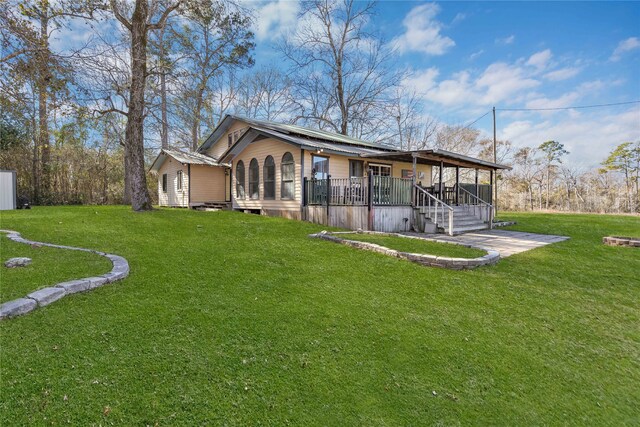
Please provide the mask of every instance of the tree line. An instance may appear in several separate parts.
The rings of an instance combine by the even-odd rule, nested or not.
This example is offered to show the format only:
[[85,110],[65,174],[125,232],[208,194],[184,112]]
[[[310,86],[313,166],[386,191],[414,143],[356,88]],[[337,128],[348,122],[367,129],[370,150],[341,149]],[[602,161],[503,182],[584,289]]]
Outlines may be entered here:
[[[318,128],[407,149],[440,148],[493,160],[493,141],[483,138],[477,129],[443,123],[425,113],[419,96],[401,85],[409,73],[395,66],[393,47],[370,29],[369,23],[375,11],[375,3],[350,0],[317,0],[303,3],[297,28],[274,46],[282,65],[255,68],[254,12],[243,3],[219,0],[20,0],[9,0],[0,4],[0,31],[3,37],[0,58],[0,168],[18,170],[19,193],[29,196],[34,204],[107,203],[130,203],[134,210],[149,210],[157,197],[155,179],[147,175],[149,163],[161,147],[194,150],[227,113]],[[638,143],[624,143],[596,171],[578,171],[562,164],[566,151],[561,143],[552,141],[534,147],[515,150],[508,141],[498,141],[498,161],[514,166],[498,180],[501,204],[508,209],[548,209],[638,212]]]

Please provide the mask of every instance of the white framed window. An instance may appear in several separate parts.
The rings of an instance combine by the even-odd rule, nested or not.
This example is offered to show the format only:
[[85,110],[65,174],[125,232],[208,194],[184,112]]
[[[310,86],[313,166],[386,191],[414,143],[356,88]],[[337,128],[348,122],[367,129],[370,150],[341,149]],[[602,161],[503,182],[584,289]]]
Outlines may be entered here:
[[281,199],[287,200],[290,199],[294,199],[295,195],[294,193],[295,189],[295,164],[293,156],[290,152],[286,152],[282,157],[281,166]]
[[375,164],[369,163],[369,168],[373,176],[391,176],[391,165],[381,164]]
[[249,199],[260,199],[259,180],[259,165],[257,159],[253,158],[250,162],[249,169]]
[[178,171],[177,172],[177,190],[180,191],[183,189],[183,172],[184,171],[180,170]]
[[275,199],[275,180],[276,182],[275,173],[275,162],[272,156],[270,155],[265,158],[263,169],[263,175],[264,195],[264,199]]
[[235,176],[236,180],[236,197],[239,199],[245,199],[245,169],[243,161],[239,161],[236,166],[236,172]]
[[247,131],[248,127],[244,127],[246,128],[239,129],[235,131],[231,132],[228,133],[228,147],[230,147],[238,141],[243,134]]

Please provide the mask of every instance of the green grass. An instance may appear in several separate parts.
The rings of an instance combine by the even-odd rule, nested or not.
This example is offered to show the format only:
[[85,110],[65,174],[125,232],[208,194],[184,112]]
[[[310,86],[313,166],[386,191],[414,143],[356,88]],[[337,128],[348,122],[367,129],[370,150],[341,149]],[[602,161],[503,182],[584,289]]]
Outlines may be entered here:
[[[1,232],[0,237],[0,303],[23,297],[33,291],[65,281],[98,275],[110,272],[111,264],[109,260],[96,254],[45,247],[34,247],[21,243],[14,242],[7,238],[5,234]],[[3,266],[5,261],[15,257],[27,257],[32,259],[32,263],[25,267],[9,269]]]
[[637,249],[601,245],[603,235],[635,235],[640,226],[638,217],[581,215],[502,214],[519,222],[514,229],[572,236],[570,240],[502,259],[497,265],[464,272],[433,268],[306,237],[325,228],[306,223],[230,212],[197,212],[173,209],[137,214],[123,207],[54,207],[1,213],[0,227],[21,231],[25,238],[98,249],[127,257],[132,274],[123,281],[66,298],[26,316],[0,322],[0,425],[365,425],[631,425],[640,423],[640,257]]
[[457,258],[474,258],[486,255],[485,251],[473,248],[469,248],[464,246],[409,238],[360,233],[355,233],[351,234],[342,234],[335,236],[343,239],[354,240],[372,243],[403,252],[426,254],[438,256]]

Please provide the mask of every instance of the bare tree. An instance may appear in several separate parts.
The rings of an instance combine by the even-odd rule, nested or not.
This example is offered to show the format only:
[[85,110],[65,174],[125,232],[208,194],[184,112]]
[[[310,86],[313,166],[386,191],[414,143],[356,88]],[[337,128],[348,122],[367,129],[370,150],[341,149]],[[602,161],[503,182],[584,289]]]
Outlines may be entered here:
[[165,8],[154,23],[149,12],[149,5],[147,0],[136,0],[130,19],[122,14],[122,8],[115,0],[111,0],[111,9],[115,17],[130,34],[131,40],[131,77],[125,134],[125,169],[129,177],[129,181],[132,209],[136,211],[152,210],[152,207],[147,185],[144,161],[144,121],[145,93],[147,74],[147,44],[149,32],[158,29],[164,26],[169,15],[180,6],[180,1],[171,4]]
[[258,118],[271,121],[277,120],[281,121],[289,119],[294,109],[294,102],[291,92],[291,82],[287,76],[279,70],[271,66],[260,69],[254,73],[247,74],[242,80],[238,89],[238,96],[235,106],[235,111],[241,115],[252,118]]
[[366,138],[368,132],[375,131],[375,126],[382,116],[389,97],[388,92],[400,82],[400,73],[393,71],[388,64],[390,52],[380,40],[367,32],[366,27],[373,13],[374,2],[359,3],[353,0],[316,0],[305,4],[300,17],[301,24],[296,32],[285,39],[279,47],[284,56],[291,64],[291,75],[294,83],[297,106],[296,120],[346,135]]
[[187,19],[175,36],[178,40],[179,48],[184,59],[180,64],[183,70],[181,108],[188,113],[191,135],[191,149],[196,150],[199,144],[204,110],[212,107],[208,104],[211,98],[213,81],[217,77],[221,77],[227,68],[240,68],[253,65],[252,51],[254,47],[253,34],[249,29],[253,19],[244,10],[232,4],[214,0],[201,0],[196,6],[187,8],[185,15]]

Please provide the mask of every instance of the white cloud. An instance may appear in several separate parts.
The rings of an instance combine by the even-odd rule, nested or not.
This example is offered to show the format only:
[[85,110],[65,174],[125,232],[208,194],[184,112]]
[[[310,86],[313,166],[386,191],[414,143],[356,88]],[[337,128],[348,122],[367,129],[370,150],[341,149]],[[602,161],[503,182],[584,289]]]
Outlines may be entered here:
[[499,38],[495,40],[495,44],[509,45],[514,43],[515,39],[515,35],[511,35],[504,38]]
[[458,107],[487,106],[501,102],[510,103],[522,99],[524,91],[538,86],[541,82],[528,76],[526,68],[516,64],[499,63],[490,64],[479,76],[474,77],[470,71],[466,70],[452,74],[449,78],[440,81],[436,81],[439,74],[437,68],[430,68],[421,72],[415,73],[403,82],[405,86],[422,96],[424,100],[440,104],[447,107]]
[[525,64],[535,67],[539,71],[543,70],[547,67],[552,55],[551,51],[548,49],[538,52],[532,55]]
[[525,89],[529,89],[538,86],[540,82],[532,78],[528,77],[526,71],[520,66],[503,63],[494,63],[487,68],[476,82],[476,87],[484,91],[481,100],[484,103],[496,103],[509,100],[513,101],[516,95]]
[[624,53],[640,48],[640,39],[636,37],[631,37],[625,40],[620,41],[610,58],[611,61],[619,61]]
[[559,81],[568,79],[573,77],[577,75],[582,69],[575,67],[568,67],[549,72],[543,76],[550,81]]
[[544,141],[551,140],[556,140],[564,144],[566,149],[570,152],[566,161],[573,164],[588,167],[594,166],[604,159],[613,148],[622,142],[638,140],[640,136],[640,130],[638,126],[640,119],[640,111],[637,106],[621,113],[604,115],[595,112],[582,116],[573,116],[573,118],[556,121],[549,120],[537,122],[527,120],[513,121],[499,131],[500,138],[508,139],[518,147],[529,146],[537,146]]
[[439,74],[439,70],[435,67],[431,67],[431,68],[417,72],[412,73],[407,77],[403,80],[402,85],[407,88],[411,91],[414,91],[418,94],[423,95],[429,90],[433,88],[435,84],[435,80]]
[[254,30],[258,41],[274,40],[292,30],[297,26],[300,7],[299,1],[275,0],[266,3],[256,9],[255,14],[257,21]]
[[450,38],[439,33],[443,27],[442,23],[434,19],[440,11],[440,7],[434,3],[427,3],[413,8],[406,16],[403,21],[405,32],[392,41],[393,46],[397,48],[400,53],[412,51],[420,52],[432,55],[441,55],[454,46],[455,42]]
[[483,49],[480,50],[473,53],[469,56],[469,60],[473,61],[474,60],[485,52],[484,51]]
[[454,25],[459,23],[466,19],[466,14],[462,13],[457,13],[453,20],[452,19],[451,25]]
[[582,96],[576,91],[573,91],[554,99],[546,98],[548,97],[539,97],[531,100],[526,103],[526,108],[530,108],[534,109],[541,108],[562,108],[570,106]]

